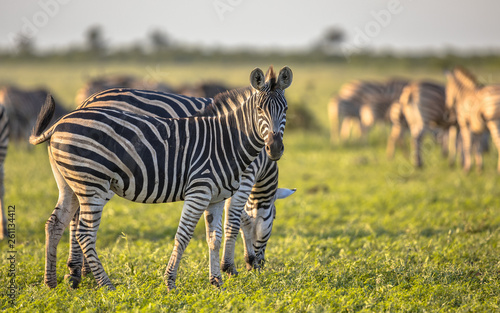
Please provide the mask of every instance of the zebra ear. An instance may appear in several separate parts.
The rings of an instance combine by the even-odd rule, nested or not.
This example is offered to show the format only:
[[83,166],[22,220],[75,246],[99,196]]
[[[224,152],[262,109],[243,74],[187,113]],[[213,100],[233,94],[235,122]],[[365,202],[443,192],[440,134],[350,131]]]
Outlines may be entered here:
[[250,82],[252,87],[260,91],[264,87],[265,83],[265,77],[263,71],[259,68],[257,68],[253,70],[250,75]]
[[296,189],[294,188],[295,189],[278,188],[276,194],[276,199],[283,199],[295,193]]
[[282,90],[283,90],[287,88],[291,85],[293,78],[293,74],[290,68],[286,66],[280,70],[280,72],[278,78],[278,83],[277,81],[278,87]]

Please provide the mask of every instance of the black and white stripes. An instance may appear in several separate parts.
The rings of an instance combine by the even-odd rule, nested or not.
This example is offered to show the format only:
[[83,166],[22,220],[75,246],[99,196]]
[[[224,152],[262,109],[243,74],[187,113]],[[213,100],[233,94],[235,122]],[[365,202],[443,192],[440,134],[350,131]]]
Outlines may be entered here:
[[[52,288],[57,284],[55,268],[56,247],[63,230],[70,222],[80,205],[80,213],[76,233],[76,237],[99,285],[114,288],[103,268],[95,250],[96,233],[99,226],[103,207],[114,193],[133,201],[149,203],[185,200],[171,258],[164,276],[169,289],[175,288],[175,282],[180,259],[203,212],[207,223],[207,240],[210,250],[210,282],[216,286],[222,283],[218,253],[221,241],[222,200],[229,198],[238,190],[241,176],[265,146],[270,160],[278,160],[283,152],[282,138],[286,115],[286,102],[283,91],[291,84],[292,74],[289,68],[282,69],[277,78],[271,67],[266,78],[259,68],[251,73],[251,85],[257,91],[241,104],[234,100],[244,99],[243,91],[233,91],[219,97],[205,110],[192,118],[166,119],[127,112],[110,108],[84,108],[66,115],[45,133],[42,126],[36,128],[30,142],[37,144],[50,139],[49,146],[49,155],[60,192],[58,204],[46,226],[47,241],[46,284]],[[52,113],[43,111],[39,117],[39,125],[44,125]],[[47,108],[53,107],[49,100]]]

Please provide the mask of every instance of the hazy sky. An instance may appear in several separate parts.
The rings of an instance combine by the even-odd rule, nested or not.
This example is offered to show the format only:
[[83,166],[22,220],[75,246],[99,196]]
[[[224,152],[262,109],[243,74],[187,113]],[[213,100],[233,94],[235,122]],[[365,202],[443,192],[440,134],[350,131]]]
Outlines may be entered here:
[[12,47],[14,34],[22,33],[33,38],[37,48],[55,48],[84,43],[85,31],[92,25],[101,25],[109,46],[129,44],[133,42],[146,42],[146,35],[155,29],[165,30],[173,40],[190,44],[231,47],[238,46],[266,48],[273,47],[289,49],[306,47],[320,38],[327,27],[334,26],[342,28],[347,34],[344,49],[365,48],[388,48],[407,51],[419,49],[441,49],[449,47],[464,49],[477,49],[500,48],[500,0],[363,0],[358,1],[314,0],[309,1],[289,0],[187,0],[183,1],[151,0],[132,1],[126,0],[0,0],[0,48]]

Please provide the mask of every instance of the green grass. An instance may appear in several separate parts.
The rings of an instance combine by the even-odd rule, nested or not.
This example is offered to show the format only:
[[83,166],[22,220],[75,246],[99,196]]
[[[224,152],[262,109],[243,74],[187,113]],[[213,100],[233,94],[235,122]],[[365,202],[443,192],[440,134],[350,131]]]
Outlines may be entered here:
[[[342,82],[356,77],[375,78],[404,74],[404,69],[353,68],[338,66],[290,66],[294,72],[294,83],[287,93],[290,101],[304,101],[324,128],[319,133],[294,131],[285,133],[285,154],[280,162],[280,186],[299,189],[292,197],[278,202],[275,226],[266,254],[266,268],[259,272],[245,272],[241,239],[238,243],[236,262],[241,275],[230,278],[224,275],[224,288],[220,290],[210,286],[208,279],[208,250],[205,240],[204,223],[200,222],[181,262],[176,291],[169,294],[162,278],[171,253],[182,204],[149,205],[135,204],[115,197],[105,208],[97,248],[104,266],[117,288],[115,292],[99,289],[91,277],[84,278],[79,289],[73,290],[62,280],[67,271],[65,264],[68,252],[68,235],[63,237],[58,250],[58,287],[52,291],[43,285],[45,224],[57,200],[57,188],[52,176],[45,147],[39,146],[28,151],[19,145],[10,146],[6,166],[6,205],[16,205],[16,282],[18,286],[16,304],[12,308],[6,295],[8,282],[8,245],[0,242],[0,309],[34,312],[174,311],[337,312],[363,311],[460,312],[485,312],[500,311],[500,201],[499,176],[495,173],[497,152],[494,148],[485,158],[485,170],[481,175],[474,172],[467,175],[457,168],[450,168],[430,138],[425,140],[424,169],[416,170],[410,166],[408,147],[398,148],[394,162],[386,161],[384,147],[387,128],[376,129],[365,143],[353,143],[330,147],[327,128],[326,105],[329,96],[337,91]],[[32,86],[41,83],[48,85],[69,104],[81,81],[79,77],[84,70],[95,71],[99,66],[80,64],[71,68],[66,65],[28,65],[21,66],[0,65],[1,79]],[[179,84],[190,77],[228,77],[236,85],[244,85],[254,64],[231,67],[198,64],[184,66],[161,65],[173,74],[172,84]],[[104,71],[130,71],[139,75],[147,65],[112,65]],[[425,77],[425,68],[411,72],[416,77]],[[440,73],[429,71],[429,76],[441,81]]]

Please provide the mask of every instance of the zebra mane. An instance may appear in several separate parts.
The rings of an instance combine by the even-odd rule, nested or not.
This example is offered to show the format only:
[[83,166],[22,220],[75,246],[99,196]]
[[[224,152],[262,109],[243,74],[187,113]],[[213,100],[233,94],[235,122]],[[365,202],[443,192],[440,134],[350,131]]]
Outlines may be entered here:
[[277,86],[277,81],[276,72],[274,71],[274,67],[271,65],[268,70],[266,74],[266,81],[267,83],[268,81],[270,90],[275,90]]
[[477,80],[475,76],[463,67],[455,67],[452,73],[456,80],[462,85],[469,88],[475,88],[483,86],[477,81]]
[[243,88],[235,89],[222,92],[216,95],[213,100],[211,104],[197,114],[199,116],[221,115],[226,111],[231,111],[240,106],[249,98],[256,92],[252,87],[245,87]]

